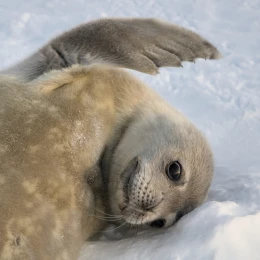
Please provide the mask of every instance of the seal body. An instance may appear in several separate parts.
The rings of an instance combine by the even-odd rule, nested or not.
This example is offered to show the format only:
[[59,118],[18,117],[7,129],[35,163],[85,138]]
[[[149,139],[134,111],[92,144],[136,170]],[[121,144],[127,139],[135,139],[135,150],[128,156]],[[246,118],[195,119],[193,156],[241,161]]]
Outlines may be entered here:
[[[103,220],[108,213],[118,218],[121,222],[137,225],[168,226],[177,221],[179,217],[202,203],[207,193],[213,172],[213,160],[211,151],[203,135],[181,114],[167,104],[159,96],[136,79],[122,70],[105,65],[70,66],[77,63],[88,64],[99,62],[134,69],[154,75],[160,66],[180,66],[182,61],[192,61],[198,57],[218,58],[219,54],[216,48],[196,34],[177,26],[149,19],[109,19],[83,25],[56,38],[26,60],[2,72],[0,79],[0,236],[0,259],[6,260],[17,259],[76,259],[80,248],[85,240],[103,228],[105,224]],[[108,39],[112,48],[104,48]]]
[[[0,221],[0,259],[76,259],[80,247],[86,239],[101,228],[103,222],[97,217],[101,214],[95,211],[95,207],[104,212],[102,194],[95,187],[100,187],[101,180],[98,172],[95,168],[107,139],[112,129],[114,117],[113,104],[104,101],[99,93],[102,89],[96,90],[87,90],[82,87],[86,94],[80,95],[80,90],[75,90],[68,88],[68,92],[60,89],[47,94],[42,93],[37,84],[30,87],[19,84],[13,80],[1,78],[0,94],[1,98],[0,121],[0,154],[1,158],[0,175],[0,210],[1,214]],[[77,84],[83,85],[85,80],[80,78]],[[61,77],[69,76],[66,71]],[[107,92],[103,83],[103,92]],[[85,181],[90,178],[90,184]],[[71,76],[72,81],[77,80]],[[101,84],[96,88],[102,88]]]
[[[102,228],[103,223],[99,218],[105,210],[106,200],[102,193],[105,188],[102,184],[108,185],[109,208],[113,214],[120,214],[124,220],[134,224],[146,224],[164,217],[170,224],[174,222],[178,210],[183,210],[187,203],[193,203],[192,207],[199,205],[204,199],[211,179],[213,162],[210,150],[202,136],[190,122],[168,105],[151,90],[127,73],[119,69],[101,66],[85,67],[76,66],[68,70],[51,72],[24,86],[6,78],[1,78],[1,135],[0,198],[1,211],[0,226],[1,234],[0,245],[1,259],[75,259],[80,247],[86,239]],[[167,178],[161,165],[173,160],[177,157],[185,165],[186,173],[181,182],[172,184]],[[136,189],[146,189],[151,198],[146,197],[146,216],[140,210],[140,199],[144,194],[138,196],[132,185],[126,202],[122,187],[126,176],[132,175],[132,183],[136,183]],[[103,175],[106,182],[101,181],[101,175],[96,169],[102,152],[112,155],[104,159]],[[141,165],[136,172],[136,168],[128,165],[139,156]],[[191,165],[197,158],[199,161],[198,166]]]

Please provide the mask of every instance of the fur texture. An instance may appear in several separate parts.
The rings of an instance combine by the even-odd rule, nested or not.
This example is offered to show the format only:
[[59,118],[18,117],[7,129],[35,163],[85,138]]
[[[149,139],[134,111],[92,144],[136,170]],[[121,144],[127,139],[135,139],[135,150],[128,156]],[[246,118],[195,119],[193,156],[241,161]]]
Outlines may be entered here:
[[219,59],[221,56],[217,49],[210,43],[197,34],[191,31],[179,26],[155,19],[144,19],[136,18],[134,19],[103,19],[84,24],[58,36],[31,56],[18,64],[2,72],[2,73],[14,75],[26,81],[34,79],[48,71],[68,67],[74,64],[92,64],[103,63],[136,70],[150,74],[158,74],[158,67],[180,67],[182,61],[188,61],[193,62],[196,58],[213,59]]
[[[181,216],[202,203],[207,193],[213,173],[213,160],[211,151],[204,137],[185,117],[167,104],[156,94],[132,76],[120,69],[105,65],[73,66],[71,68],[53,71],[77,63],[86,64],[97,61],[150,73],[156,73],[159,66],[176,66],[185,60],[193,61],[197,57],[219,58],[217,49],[197,35],[177,26],[149,19],[106,19],[83,25],[58,37],[26,60],[2,73],[12,76],[0,76],[0,213],[0,259],[6,260],[17,259],[76,259],[82,244],[105,225],[103,212],[108,212],[121,218],[121,221],[135,225],[148,224],[159,219],[165,219],[165,226],[171,225]],[[171,182],[165,172],[167,165],[176,160],[182,163],[183,172],[178,182]]]

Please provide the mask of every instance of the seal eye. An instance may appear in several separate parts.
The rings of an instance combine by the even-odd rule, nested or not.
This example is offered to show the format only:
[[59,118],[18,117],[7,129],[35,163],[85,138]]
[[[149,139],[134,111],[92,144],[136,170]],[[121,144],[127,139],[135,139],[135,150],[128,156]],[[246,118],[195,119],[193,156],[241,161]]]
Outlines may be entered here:
[[172,162],[167,168],[166,171],[168,178],[172,181],[177,181],[179,180],[182,173],[182,169],[181,164],[177,161]]
[[149,225],[152,227],[161,228],[165,226],[166,222],[166,220],[164,219],[158,219],[154,221]]

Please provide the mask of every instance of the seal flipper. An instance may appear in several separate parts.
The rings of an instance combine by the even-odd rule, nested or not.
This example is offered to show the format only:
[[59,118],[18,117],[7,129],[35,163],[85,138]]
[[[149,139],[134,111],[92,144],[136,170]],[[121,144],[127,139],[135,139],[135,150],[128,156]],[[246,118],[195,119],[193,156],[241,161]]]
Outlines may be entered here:
[[134,19],[103,19],[84,24],[64,33],[52,40],[38,51],[23,61],[1,72],[3,74],[10,74],[20,78],[25,81],[30,81],[51,70],[69,67],[74,64],[92,64],[105,63],[120,67],[132,69],[149,74],[158,74],[158,67],[180,67],[182,61],[187,61],[194,62],[195,58],[216,59],[221,57],[219,51],[210,43],[197,34],[191,31],[179,26],[154,19],[148,19],[136,18]]

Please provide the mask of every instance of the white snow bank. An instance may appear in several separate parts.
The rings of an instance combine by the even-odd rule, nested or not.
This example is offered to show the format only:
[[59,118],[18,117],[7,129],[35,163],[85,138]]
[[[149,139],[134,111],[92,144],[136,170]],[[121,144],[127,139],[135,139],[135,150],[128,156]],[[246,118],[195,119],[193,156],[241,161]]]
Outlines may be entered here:
[[241,175],[237,178],[234,178],[234,173],[222,168],[217,170],[216,174],[222,180],[215,181],[209,195],[208,201],[203,205],[184,217],[174,226],[165,230],[158,230],[142,232],[136,236],[118,241],[110,241],[90,242],[83,250],[79,260],[90,259],[100,260],[107,259],[113,259],[128,260],[132,259],[189,260],[207,260],[211,259],[226,260],[242,260],[249,259],[255,260],[260,259],[260,194],[260,178],[259,174],[248,174]]
[[201,207],[183,218],[173,227],[163,232],[148,232],[140,234],[136,237],[129,239],[121,240],[117,242],[106,241],[91,243],[85,249],[82,253],[80,260],[89,259],[101,260],[106,259],[120,259],[124,260],[131,259],[163,259],[167,260],[174,259],[194,259],[202,260],[215,259],[227,260],[234,259],[238,260],[251,259],[259,259],[259,249],[260,239],[259,235],[260,223],[260,213],[253,215],[247,215],[244,209],[240,207],[234,202],[207,202]]

